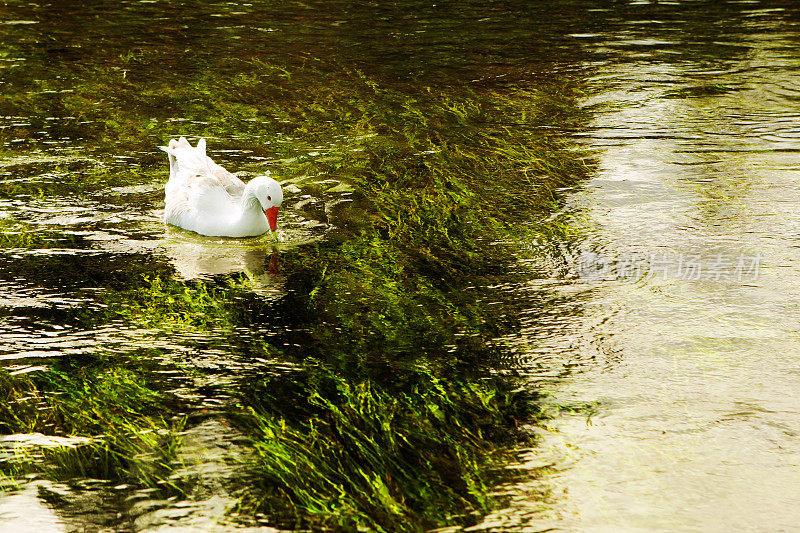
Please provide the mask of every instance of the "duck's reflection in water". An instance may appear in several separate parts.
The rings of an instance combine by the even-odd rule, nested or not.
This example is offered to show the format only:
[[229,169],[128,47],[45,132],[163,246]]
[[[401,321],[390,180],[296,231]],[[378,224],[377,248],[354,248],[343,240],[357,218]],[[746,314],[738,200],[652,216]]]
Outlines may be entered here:
[[253,291],[268,296],[279,296],[283,294],[283,277],[280,273],[280,251],[275,243],[270,241],[270,236],[248,239],[210,238],[198,235],[167,226],[162,247],[164,252],[180,277],[187,280],[206,279],[220,275],[245,273]]

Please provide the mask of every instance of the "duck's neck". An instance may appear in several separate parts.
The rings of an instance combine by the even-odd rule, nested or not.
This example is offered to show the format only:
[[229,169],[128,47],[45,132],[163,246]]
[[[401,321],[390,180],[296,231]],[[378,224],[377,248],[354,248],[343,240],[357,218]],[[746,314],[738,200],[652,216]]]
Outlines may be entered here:
[[249,182],[245,187],[244,191],[241,198],[241,208],[243,213],[251,210],[256,211],[262,211],[261,205],[256,197],[252,187]]
[[258,227],[266,225],[266,218],[261,204],[255,196],[250,188],[246,187],[241,199],[241,204],[240,223],[250,226],[258,226]]

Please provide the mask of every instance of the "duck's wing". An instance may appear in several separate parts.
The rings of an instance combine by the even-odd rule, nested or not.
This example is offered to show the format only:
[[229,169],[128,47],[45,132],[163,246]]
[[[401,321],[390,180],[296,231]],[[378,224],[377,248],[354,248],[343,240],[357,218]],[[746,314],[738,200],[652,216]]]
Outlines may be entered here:
[[222,235],[238,236],[229,233],[231,223],[237,219],[236,215],[240,210],[240,202],[224,189],[216,178],[193,176],[187,179],[184,187],[167,188],[164,215],[164,222],[205,235],[215,236]]
[[234,197],[240,197],[244,193],[245,183],[235,175],[216,163],[209,157],[207,157],[208,166],[211,173],[220,183],[226,191],[229,194]]
[[212,162],[205,154],[205,142],[202,138],[196,147],[192,147],[185,138],[181,137],[178,141],[171,140],[167,147],[159,147],[170,155],[171,174],[165,188],[165,221],[189,229],[197,223],[228,217],[232,211],[236,209],[238,202],[235,194],[231,194],[228,189],[236,190],[236,182],[222,173],[226,170]]

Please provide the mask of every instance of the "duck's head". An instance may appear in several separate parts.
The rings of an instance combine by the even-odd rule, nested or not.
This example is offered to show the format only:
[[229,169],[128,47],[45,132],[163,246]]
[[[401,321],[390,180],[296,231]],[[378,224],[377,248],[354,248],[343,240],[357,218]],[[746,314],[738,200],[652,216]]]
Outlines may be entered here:
[[277,229],[277,214],[283,200],[283,194],[282,189],[279,183],[271,177],[265,175],[253,178],[248,185],[251,188],[252,194],[259,202],[267,217],[270,229],[274,233]]

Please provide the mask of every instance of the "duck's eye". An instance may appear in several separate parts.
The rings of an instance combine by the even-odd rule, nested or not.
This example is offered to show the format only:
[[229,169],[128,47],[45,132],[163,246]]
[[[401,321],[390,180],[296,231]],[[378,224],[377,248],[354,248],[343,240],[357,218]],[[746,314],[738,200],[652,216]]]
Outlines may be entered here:
[[270,201],[271,201],[271,197],[272,196],[268,195],[267,200]]

